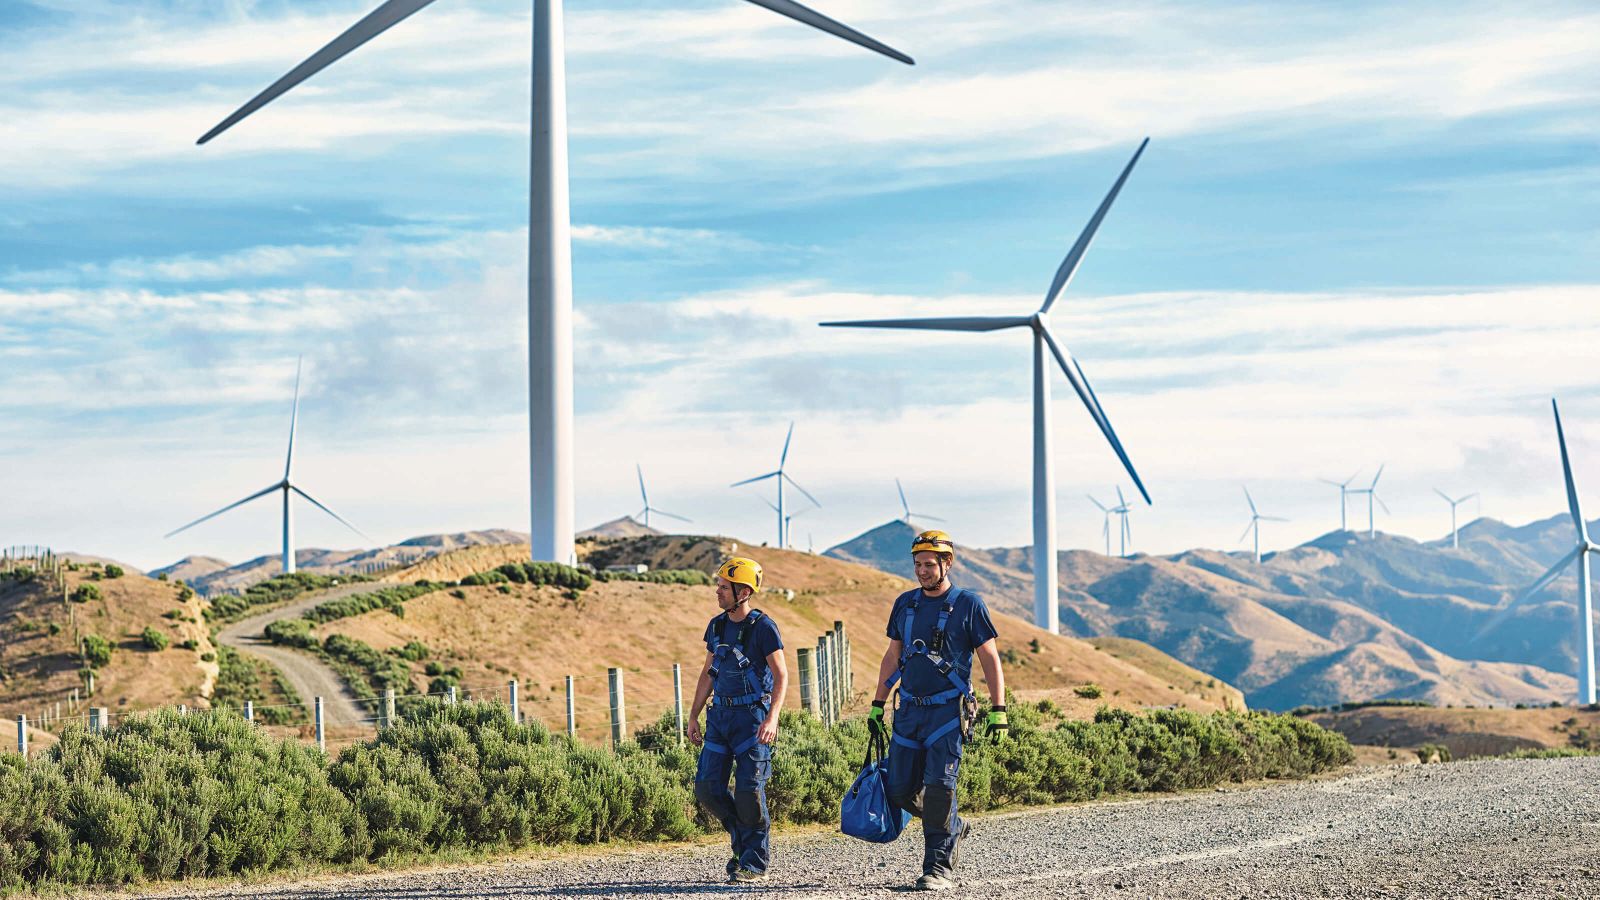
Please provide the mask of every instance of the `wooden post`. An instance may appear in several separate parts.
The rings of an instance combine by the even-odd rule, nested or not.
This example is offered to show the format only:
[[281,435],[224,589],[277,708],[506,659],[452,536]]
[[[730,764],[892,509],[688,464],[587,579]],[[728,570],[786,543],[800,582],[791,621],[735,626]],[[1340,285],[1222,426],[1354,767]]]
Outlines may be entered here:
[[253,724],[254,720],[254,715],[253,700],[246,699],[244,706],[244,716],[247,722]]
[[396,718],[396,709],[395,690],[391,687],[384,690],[381,727],[394,727]]
[[87,671],[87,696],[94,696],[95,692],[95,674],[92,668]]
[[519,704],[518,689],[518,684],[517,680],[513,679],[508,682],[508,687],[511,719],[514,724],[520,724],[521,720]]
[[458,701],[457,694],[457,686],[452,684],[448,688],[446,700],[447,704],[451,706],[456,706]]
[[685,739],[685,729],[681,672],[680,664],[675,662],[672,667],[675,705],[675,714],[678,745],[683,746]]
[[804,711],[813,715],[817,714],[815,686],[814,688],[815,669],[812,649],[802,647],[797,650],[799,681],[801,705]]
[[575,737],[576,727],[574,685],[573,675],[566,675],[565,680],[566,714],[567,736]]
[[89,712],[89,728],[91,732],[97,733],[103,731],[108,727],[107,714],[107,709],[103,707],[90,707]]
[[624,740],[626,732],[624,687],[623,672],[618,668],[608,668],[608,673],[610,704],[611,708],[611,725],[613,745],[614,750]]
[[25,713],[17,715],[17,744],[19,752],[25,759],[28,755],[27,722]]
[[831,692],[829,686],[830,663],[829,656],[829,640],[825,635],[818,640],[817,669],[819,703],[821,711],[821,717],[825,725],[832,725]]
[[314,699],[314,721],[315,737],[319,750],[326,751],[323,707],[323,698],[317,695]]

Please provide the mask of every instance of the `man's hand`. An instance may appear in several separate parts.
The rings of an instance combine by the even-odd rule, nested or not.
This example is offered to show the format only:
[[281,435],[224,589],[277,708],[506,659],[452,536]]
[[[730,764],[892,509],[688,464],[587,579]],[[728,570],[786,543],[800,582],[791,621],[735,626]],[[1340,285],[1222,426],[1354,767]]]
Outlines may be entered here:
[[989,712],[985,726],[984,736],[992,741],[997,743],[1009,738],[1009,728],[1007,710],[1004,705],[993,707]]
[[759,743],[769,745],[774,742],[778,731],[778,712],[775,708],[758,728],[757,738]]
[[697,746],[702,744],[703,738],[699,722],[699,716],[695,715],[690,718],[686,726],[686,736],[691,743]]
[[874,739],[887,740],[889,735],[889,729],[884,717],[885,701],[878,700],[873,702],[868,718],[869,735]]

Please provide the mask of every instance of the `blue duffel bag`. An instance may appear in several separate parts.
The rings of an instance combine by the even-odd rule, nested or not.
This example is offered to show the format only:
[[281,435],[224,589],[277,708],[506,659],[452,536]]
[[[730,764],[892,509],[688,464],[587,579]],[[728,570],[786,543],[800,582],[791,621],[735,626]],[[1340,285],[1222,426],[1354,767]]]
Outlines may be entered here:
[[892,805],[888,800],[887,789],[888,778],[884,742],[881,738],[870,738],[863,767],[841,803],[841,829],[845,834],[873,843],[889,843],[897,839],[911,818],[909,813]]

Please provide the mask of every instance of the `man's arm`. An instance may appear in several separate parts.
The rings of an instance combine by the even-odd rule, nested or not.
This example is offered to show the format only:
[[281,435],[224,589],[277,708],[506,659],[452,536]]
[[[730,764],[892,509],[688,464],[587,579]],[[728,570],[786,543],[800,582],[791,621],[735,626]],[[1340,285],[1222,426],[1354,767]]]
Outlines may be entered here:
[[993,706],[1005,706],[1005,691],[1004,678],[996,639],[991,639],[977,648],[975,652],[983,670]]
[[708,650],[705,661],[697,681],[689,720],[686,725],[687,735],[692,744],[698,745],[703,741],[699,724],[700,716],[710,696],[713,684],[710,672],[714,657]]
[[761,744],[772,744],[777,734],[779,715],[785,698],[787,683],[787,672],[783,651],[781,647],[768,655],[766,659],[773,678],[772,703],[767,717],[758,730],[758,739]]
[[891,640],[881,661],[878,679],[873,701],[885,701],[888,697],[891,689],[888,683],[898,667],[902,649],[902,642],[898,640]]

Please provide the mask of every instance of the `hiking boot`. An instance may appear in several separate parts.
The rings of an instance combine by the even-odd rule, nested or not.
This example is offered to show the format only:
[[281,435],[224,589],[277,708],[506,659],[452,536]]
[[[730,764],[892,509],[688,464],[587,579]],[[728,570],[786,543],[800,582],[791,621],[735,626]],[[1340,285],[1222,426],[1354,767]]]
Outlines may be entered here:
[[915,884],[916,890],[931,891],[947,890],[957,887],[957,883],[948,876],[935,873],[929,873],[921,876]]
[[953,873],[958,867],[962,847],[972,830],[970,821],[963,821],[962,829],[957,836],[951,850],[950,859],[950,868]]
[[726,883],[735,883],[734,876],[739,867],[739,857],[732,857],[727,863],[725,867],[725,874]]
[[739,867],[732,875],[730,879],[730,883],[738,884],[759,882],[765,880],[767,876],[765,872],[759,872],[743,867]]

